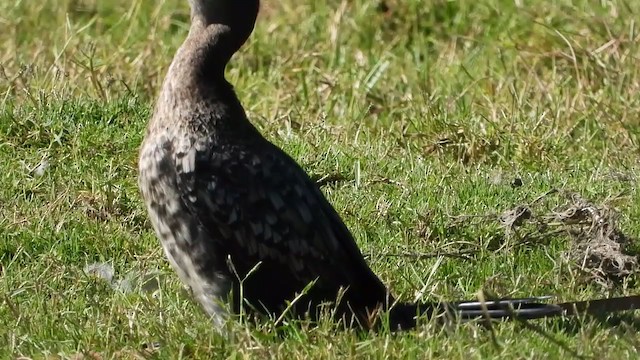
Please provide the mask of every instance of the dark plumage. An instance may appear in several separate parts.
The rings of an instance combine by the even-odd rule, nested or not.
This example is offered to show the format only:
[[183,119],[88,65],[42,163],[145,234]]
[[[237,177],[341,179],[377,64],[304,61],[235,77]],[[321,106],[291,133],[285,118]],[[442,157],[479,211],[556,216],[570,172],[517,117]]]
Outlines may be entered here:
[[[364,327],[371,327],[370,315],[380,309],[388,311],[394,300],[380,280],[369,268],[350,233],[334,209],[300,166],[281,150],[262,137],[249,121],[231,86],[224,78],[224,66],[252,32],[259,5],[258,0],[191,0],[192,24],[188,37],[176,54],[167,74],[141,150],[139,164],[139,185],[154,228],[174,268],[218,326],[224,322],[226,315],[224,303],[230,290],[234,288],[234,310],[239,310],[239,278],[244,279],[242,293],[246,302],[259,312],[278,315],[309,283],[316,281],[306,295],[298,300],[292,315],[315,317],[318,304],[335,301],[339,293],[345,291],[337,307],[337,316],[355,320]],[[414,325],[415,305],[400,304],[390,310],[392,327],[408,328]]]
[[155,229],[173,266],[216,322],[222,322],[225,312],[218,302],[223,301],[229,289],[239,287],[238,277],[243,280],[252,269],[257,268],[243,283],[243,297],[257,310],[277,314],[311,282],[316,281],[304,298],[299,299],[295,315],[302,315],[310,308],[309,316],[315,316],[314,307],[323,302],[334,301],[341,289],[348,289],[339,307],[342,315],[350,314],[349,308],[353,309],[359,321],[366,324],[369,313],[391,301],[384,286],[368,267],[348,230],[321,192],[294,160],[262,137],[250,123],[230,84],[224,78],[224,68],[228,60],[251,33],[258,9],[258,1],[193,0],[192,5],[192,27],[186,40],[177,53],[167,75],[141,151],[140,160],[140,187]]

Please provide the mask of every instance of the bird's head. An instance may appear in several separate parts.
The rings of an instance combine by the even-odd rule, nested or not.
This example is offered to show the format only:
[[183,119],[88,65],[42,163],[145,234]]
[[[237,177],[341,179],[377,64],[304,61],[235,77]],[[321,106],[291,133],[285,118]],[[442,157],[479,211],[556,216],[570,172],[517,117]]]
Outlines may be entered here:
[[191,8],[191,15],[192,23],[197,26],[221,25],[227,27],[230,33],[234,37],[238,49],[247,39],[253,30],[257,17],[259,9],[259,0],[188,0]]

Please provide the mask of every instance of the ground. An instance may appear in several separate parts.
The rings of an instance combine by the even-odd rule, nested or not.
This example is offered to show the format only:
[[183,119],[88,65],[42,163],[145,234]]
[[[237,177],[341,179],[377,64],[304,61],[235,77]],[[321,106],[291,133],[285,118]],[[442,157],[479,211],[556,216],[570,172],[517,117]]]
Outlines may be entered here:
[[[313,175],[352,231],[372,267],[403,299],[443,300],[474,299],[480,290],[501,296],[553,295],[554,302],[639,293],[636,268],[640,206],[637,187],[640,132],[640,57],[638,19],[640,1],[386,0],[322,1],[266,0],[253,37],[226,70],[252,120],[267,137],[287,151]],[[145,1],[44,0],[0,2],[0,291],[0,358],[92,359],[127,358],[427,358],[638,358],[638,319],[632,314],[606,319],[591,318],[496,324],[488,328],[474,323],[444,327],[428,322],[416,330],[399,334],[344,331],[326,321],[316,328],[279,321],[259,324],[231,323],[225,337],[214,331],[204,313],[187,295],[168,265],[146,217],[136,185],[137,153],[147,120],[167,66],[189,27],[186,0]],[[595,258],[587,251],[604,243],[614,253]]]

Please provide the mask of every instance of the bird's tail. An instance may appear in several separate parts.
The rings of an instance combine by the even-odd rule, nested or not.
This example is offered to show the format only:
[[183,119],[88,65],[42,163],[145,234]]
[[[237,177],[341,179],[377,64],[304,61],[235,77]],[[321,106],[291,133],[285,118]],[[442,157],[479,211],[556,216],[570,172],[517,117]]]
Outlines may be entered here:
[[563,314],[563,309],[556,304],[543,303],[551,297],[540,297],[492,300],[478,301],[467,301],[451,303],[447,303],[440,305],[441,309],[441,313],[450,314],[464,321],[480,318],[497,319],[533,319],[559,316]]
[[478,319],[509,320],[525,320],[586,314],[594,315],[640,309],[640,296],[634,296],[620,297],[554,304],[546,303],[552,296],[508,299],[467,301],[435,303],[403,303],[397,304],[391,309],[389,319],[390,325],[396,328],[407,329],[415,327],[417,317],[435,318],[434,317],[463,322]]

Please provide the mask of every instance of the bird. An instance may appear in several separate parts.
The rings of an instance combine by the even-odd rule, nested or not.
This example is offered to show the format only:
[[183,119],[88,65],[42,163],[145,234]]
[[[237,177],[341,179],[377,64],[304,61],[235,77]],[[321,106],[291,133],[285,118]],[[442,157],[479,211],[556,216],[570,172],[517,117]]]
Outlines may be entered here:
[[253,31],[260,7],[259,0],[188,0],[191,11],[189,32],[169,67],[148,125],[139,155],[139,188],[154,230],[172,267],[217,327],[221,329],[232,314],[243,311],[260,316],[276,316],[286,313],[294,317],[317,320],[330,309],[330,315],[347,324],[373,330],[381,323],[379,314],[388,314],[388,325],[395,330],[415,328],[418,315],[431,316],[451,308],[469,318],[488,313],[492,317],[509,317],[515,311],[524,318],[559,313],[558,307],[535,303],[536,299],[473,303],[405,303],[398,301],[368,265],[353,236],[337,212],[310,177],[295,160],[263,136],[250,121],[232,86],[225,78],[225,69],[232,56],[242,47]]

